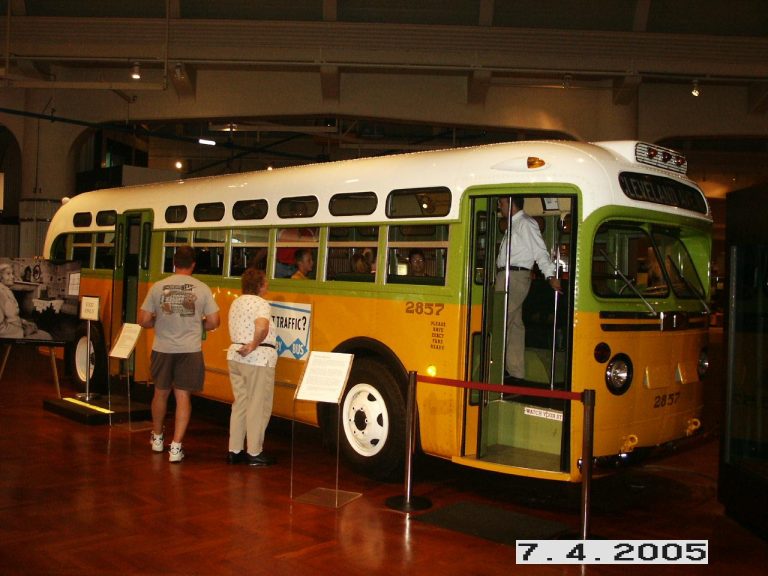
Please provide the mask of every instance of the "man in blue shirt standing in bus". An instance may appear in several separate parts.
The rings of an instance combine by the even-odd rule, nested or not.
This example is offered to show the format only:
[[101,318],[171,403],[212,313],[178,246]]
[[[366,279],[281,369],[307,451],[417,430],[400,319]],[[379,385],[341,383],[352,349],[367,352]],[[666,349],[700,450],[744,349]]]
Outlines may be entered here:
[[202,350],[202,332],[217,328],[220,322],[219,309],[208,286],[191,275],[195,265],[195,250],[190,246],[179,246],[174,255],[174,274],[158,281],[152,286],[140,310],[138,322],[143,328],[155,328],[155,335],[151,357],[151,371],[155,389],[151,407],[153,426],[151,437],[151,447],[154,452],[164,452],[164,436],[163,431],[168,399],[172,388],[176,401],[175,424],[173,438],[169,451],[169,462],[180,463],[184,457],[182,443],[191,415],[191,393],[202,391],[204,382],[204,364]]
[[525,377],[525,327],[523,322],[522,307],[531,285],[531,270],[535,262],[553,289],[560,292],[560,282],[556,275],[556,269],[544,242],[538,223],[523,210],[525,198],[521,196],[499,197],[499,208],[508,225],[502,240],[496,263],[495,291],[504,293],[509,279],[506,323],[505,369],[508,375],[504,383],[522,382]]

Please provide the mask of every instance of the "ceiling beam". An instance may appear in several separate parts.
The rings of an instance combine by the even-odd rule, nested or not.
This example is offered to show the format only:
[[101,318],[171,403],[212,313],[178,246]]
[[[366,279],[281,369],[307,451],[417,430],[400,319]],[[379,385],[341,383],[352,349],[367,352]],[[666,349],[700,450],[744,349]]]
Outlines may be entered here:
[[181,17],[180,4],[180,0],[168,0],[168,17],[177,19]]
[[748,89],[748,112],[752,114],[764,114],[768,109],[768,82],[756,82],[751,84]]
[[337,0],[323,0],[322,7],[322,16],[324,21],[336,21],[337,19],[338,8],[337,5]]
[[127,91],[160,91],[165,90],[165,86],[163,82],[134,82],[90,81],[60,80],[43,80],[29,79],[18,77],[6,76],[3,80],[4,85],[9,88],[50,89],[98,90]]
[[338,102],[340,97],[340,74],[338,66],[321,65],[320,69],[321,91],[323,101],[333,101]]
[[636,0],[635,11],[633,22],[633,32],[647,32],[648,16],[649,16],[651,0]]
[[484,105],[491,82],[493,72],[485,70],[473,70],[468,77],[467,82],[467,104]]
[[495,8],[495,0],[480,0],[479,9],[478,25],[483,26],[489,27],[493,25],[494,12]]
[[190,100],[194,101],[196,98],[196,71],[194,67],[177,61],[169,72],[172,84],[180,100]]
[[613,103],[617,105],[627,105],[633,103],[637,97],[639,87],[641,83],[641,77],[635,73],[629,75],[613,79]]
[[25,16],[27,13],[27,0],[11,0],[11,5],[10,3],[11,11],[12,15],[19,16]]

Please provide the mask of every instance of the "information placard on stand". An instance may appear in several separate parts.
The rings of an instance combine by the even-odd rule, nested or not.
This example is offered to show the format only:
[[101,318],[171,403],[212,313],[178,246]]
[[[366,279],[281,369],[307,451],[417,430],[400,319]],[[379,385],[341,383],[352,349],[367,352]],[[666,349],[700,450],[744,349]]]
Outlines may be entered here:
[[141,326],[137,324],[126,323],[122,326],[120,334],[115,344],[110,352],[110,357],[127,360],[133,352],[136,344],[141,333]]
[[[350,373],[352,363],[354,356],[350,354],[312,351],[310,355],[294,399],[294,407],[297,400],[302,400],[332,403],[337,405],[337,421],[340,421],[339,404]],[[318,487],[294,499],[297,501],[334,508],[338,508],[361,496],[361,493],[344,491],[339,490],[339,442],[337,434],[336,453],[336,476],[334,489],[322,488]],[[293,500],[293,469],[294,465],[293,450],[293,433],[292,435],[291,464],[291,496]]]
[[[111,358],[119,359],[125,368],[125,377],[126,381],[128,416],[128,430],[133,431],[131,416],[132,412],[130,388],[130,375],[129,360],[134,350],[142,330],[140,324],[124,323],[118,338],[109,354]],[[110,405],[111,403],[111,389],[110,391]],[[141,429],[146,429],[146,426]]]

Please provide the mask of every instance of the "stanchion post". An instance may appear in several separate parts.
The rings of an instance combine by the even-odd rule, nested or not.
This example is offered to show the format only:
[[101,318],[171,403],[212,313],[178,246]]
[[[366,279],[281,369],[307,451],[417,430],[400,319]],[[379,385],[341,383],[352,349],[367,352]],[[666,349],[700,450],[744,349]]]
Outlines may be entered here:
[[386,500],[386,505],[391,508],[406,512],[431,508],[431,501],[423,497],[412,497],[412,460],[415,444],[416,386],[417,374],[414,370],[409,372],[406,405],[406,410],[404,486],[404,495],[391,497]]
[[589,535],[591,490],[593,455],[594,425],[595,395],[595,390],[589,389],[585,389],[582,395],[582,399],[584,410],[583,435],[582,448],[582,466],[581,471],[582,475],[581,504],[581,540],[587,540]]

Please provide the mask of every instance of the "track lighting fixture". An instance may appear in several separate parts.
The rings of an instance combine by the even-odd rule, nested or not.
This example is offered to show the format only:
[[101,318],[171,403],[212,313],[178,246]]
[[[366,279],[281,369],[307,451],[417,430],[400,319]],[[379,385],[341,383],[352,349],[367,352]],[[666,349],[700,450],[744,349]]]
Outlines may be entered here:
[[692,88],[691,93],[694,97],[698,97],[700,93],[699,89],[698,80],[693,80]]
[[141,78],[141,74],[140,65],[138,62],[134,62],[132,66],[131,78],[135,80],[140,80]]

